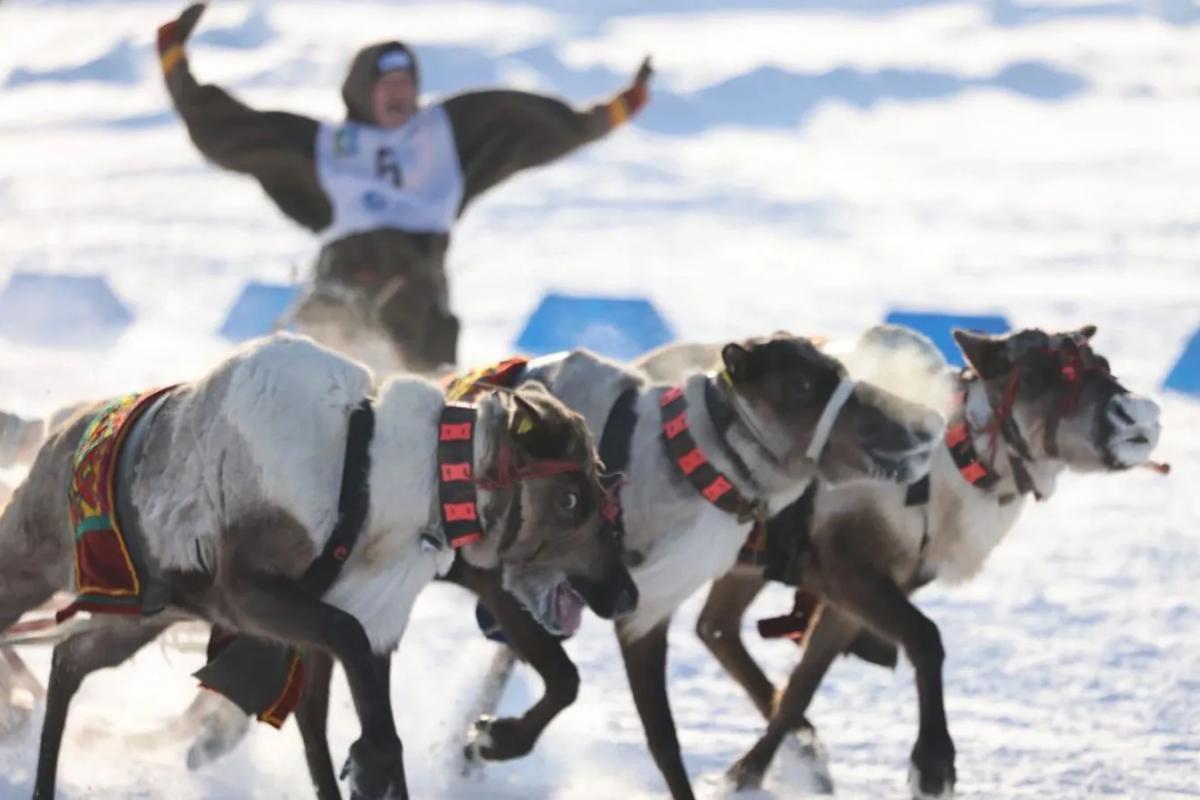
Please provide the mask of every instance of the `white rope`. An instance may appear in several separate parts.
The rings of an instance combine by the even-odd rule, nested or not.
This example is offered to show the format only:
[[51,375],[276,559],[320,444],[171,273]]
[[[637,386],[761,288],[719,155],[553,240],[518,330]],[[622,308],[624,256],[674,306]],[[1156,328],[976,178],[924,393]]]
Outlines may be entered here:
[[818,461],[832,431],[833,427],[841,410],[853,392],[856,384],[854,380],[848,377],[843,377],[833,392],[822,413],[815,428],[813,436],[805,456],[812,461]]

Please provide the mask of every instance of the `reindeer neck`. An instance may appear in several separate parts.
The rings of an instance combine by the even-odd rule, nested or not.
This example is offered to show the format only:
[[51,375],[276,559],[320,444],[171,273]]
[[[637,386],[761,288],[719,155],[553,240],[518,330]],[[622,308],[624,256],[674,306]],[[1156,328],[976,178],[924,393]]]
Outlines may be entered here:
[[1018,428],[1014,418],[998,419],[983,380],[974,379],[965,381],[964,398],[960,414],[970,436],[976,454],[983,467],[999,479],[989,487],[977,486],[978,490],[993,496],[1003,505],[1024,494],[1033,494],[1037,500],[1047,499],[1054,491],[1058,474],[1063,470],[1060,463],[1037,454],[1031,448],[1026,434]]
[[739,413],[717,375],[710,372],[689,376],[685,392],[694,416],[702,419],[705,439],[698,438],[705,451],[723,473],[745,494],[763,500],[772,511],[788,505],[800,495],[812,480],[812,471],[805,468],[798,458],[794,464],[781,459],[761,429],[754,427]]

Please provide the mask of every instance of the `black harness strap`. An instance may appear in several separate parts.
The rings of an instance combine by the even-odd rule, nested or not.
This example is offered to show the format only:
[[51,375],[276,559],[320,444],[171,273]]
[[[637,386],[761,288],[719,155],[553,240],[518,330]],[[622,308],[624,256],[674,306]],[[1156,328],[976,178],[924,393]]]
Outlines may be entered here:
[[318,597],[323,596],[334,583],[357,540],[366,521],[370,498],[368,477],[370,468],[369,446],[373,438],[375,423],[374,413],[369,399],[365,399],[351,412],[341,481],[337,521],[321,553],[309,567],[301,578],[301,585],[309,593]]
[[760,504],[745,497],[724,474],[715,468],[701,450],[690,431],[687,413],[687,403],[681,387],[674,387],[665,391],[661,398],[663,441],[670,459],[699,493],[715,506],[737,517],[740,522],[752,522],[761,516]]
[[[244,711],[277,728],[281,726],[300,700],[303,692],[303,665],[295,649],[277,643],[237,634],[214,627],[210,639],[207,665],[194,674],[204,686],[220,692]],[[369,481],[370,464],[369,447],[374,435],[375,419],[370,400],[365,398],[351,413],[344,457],[336,523],[322,551],[300,578],[302,589],[316,597],[322,597],[337,579],[365,524],[370,502]]]
[[922,506],[928,504],[930,497],[930,490],[931,482],[930,475],[927,474],[919,480],[907,486],[905,505],[907,507]]
[[705,382],[705,407],[717,436],[718,442],[742,479],[751,486],[756,485],[749,467],[728,441],[727,434],[738,414],[716,381],[711,379]]
[[601,512],[616,531],[619,538],[623,538],[624,530],[623,513],[619,497],[619,489],[630,461],[632,438],[637,421],[636,401],[638,396],[638,388],[631,387],[620,394],[610,410],[602,431],[598,454],[605,470],[599,479],[606,496],[606,506]]

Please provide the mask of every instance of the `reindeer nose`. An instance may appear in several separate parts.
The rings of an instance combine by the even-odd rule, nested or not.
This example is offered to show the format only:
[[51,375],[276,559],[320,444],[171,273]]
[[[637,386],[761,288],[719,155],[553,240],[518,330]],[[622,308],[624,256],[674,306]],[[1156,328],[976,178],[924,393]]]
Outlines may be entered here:
[[927,408],[914,406],[907,409],[896,420],[876,409],[868,409],[859,431],[861,440],[870,450],[898,454],[929,449],[944,429],[944,421],[940,414]]
[[1146,443],[1152,447],[1156,445],[1161,431],[1161,410],[1157,403],[1148,398],[1130,394],[1114,395],[1108,404],[1108,417],[1118,435],[1125,437],[1133,435],[1144,438]]

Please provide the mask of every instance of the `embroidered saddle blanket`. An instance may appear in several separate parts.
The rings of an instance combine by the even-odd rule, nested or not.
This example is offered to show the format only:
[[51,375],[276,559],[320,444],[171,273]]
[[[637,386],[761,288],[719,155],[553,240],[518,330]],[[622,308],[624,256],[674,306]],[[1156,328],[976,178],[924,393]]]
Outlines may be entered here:
[[67,501],[75,548],[77,599],[57,614],[59,623],[80,611],[134,615],[149,615],[162,610],[166,603],[166,587],[147,560],[147,548],[134,525],[124,526],[118,510],[129,502],[117,494],[128,489],[117,485],[121,451],[141,418],[172,386],[144,393],[127,395],[113,400],[95,415],[85,430],[73,456]]

